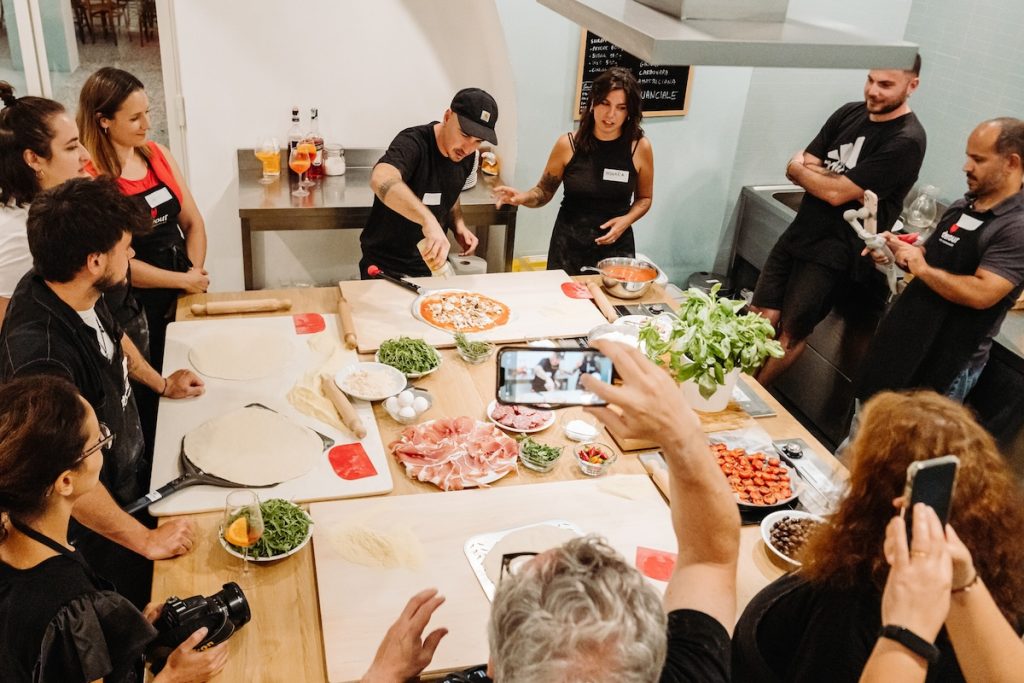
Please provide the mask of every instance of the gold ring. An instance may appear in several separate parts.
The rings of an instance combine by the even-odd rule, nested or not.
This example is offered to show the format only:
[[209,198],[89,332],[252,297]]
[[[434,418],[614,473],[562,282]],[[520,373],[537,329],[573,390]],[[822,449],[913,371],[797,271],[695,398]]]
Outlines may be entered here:
[[923,557],[928,555],[928,553],[924,551],[918,550],[914,550],[909,553],[913,557],[918,556]]

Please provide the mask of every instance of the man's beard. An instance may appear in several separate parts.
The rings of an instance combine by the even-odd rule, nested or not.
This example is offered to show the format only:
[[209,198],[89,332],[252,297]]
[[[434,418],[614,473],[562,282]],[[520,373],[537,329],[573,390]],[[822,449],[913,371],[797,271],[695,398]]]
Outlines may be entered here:
[[94,283],[94,287],[100,292],[105,294],[118,288],[125,284],[127,280],[127,275],[118,278],[108,269],[101,278]]

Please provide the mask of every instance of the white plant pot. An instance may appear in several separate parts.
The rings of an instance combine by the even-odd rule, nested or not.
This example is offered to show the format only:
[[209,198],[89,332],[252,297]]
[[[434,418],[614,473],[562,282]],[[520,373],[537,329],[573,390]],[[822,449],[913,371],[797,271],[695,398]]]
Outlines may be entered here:
[[738,380],[740,369],[735,368],[725,375],[725,384],[720,386],[709,399],[705,399],[700,393],[698,384],[690,379],[680,383],[680,387],[686,400],[693,409],[700,412],[719,412],[726,409]]

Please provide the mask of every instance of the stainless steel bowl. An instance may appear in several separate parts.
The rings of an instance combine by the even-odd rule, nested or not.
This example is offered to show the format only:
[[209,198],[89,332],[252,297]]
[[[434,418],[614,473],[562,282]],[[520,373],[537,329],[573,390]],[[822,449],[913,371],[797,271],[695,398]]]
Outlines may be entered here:
[[[585,267],[581,270],[590,270],[600,273],[602,277],[602,286],[610,295],[623,299],[633,299],[641,297],[648,291],[657,276],[657,269],[655,265],[645,260],[623,257],[616,257],[600,260],[595,267]],[[650,280],[639,282],[624,280],[612,276],[607,273],[608,267],[627,266],[639,268],[648,268],[652,270],[654,275]]]

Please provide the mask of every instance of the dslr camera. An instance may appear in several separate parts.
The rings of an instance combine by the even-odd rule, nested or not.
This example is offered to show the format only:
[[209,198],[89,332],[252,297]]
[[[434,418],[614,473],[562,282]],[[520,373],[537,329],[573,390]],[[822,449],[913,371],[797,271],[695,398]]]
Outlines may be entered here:
[[226,640],[237,630],[250,621],[251,613],[247,599],[239,586],[234,581],[223,585],[222,590],[207,597],[199,595],[183,599],[173,596],[167,598],[160,615],[154,624],[159,634],[148,646],[147,657],[152,663],[152,670],[154,674],[162,670],[170,653],[197,630],[207,626],[208,633],[202,642],[194,649],[201,651],[214,646]]

